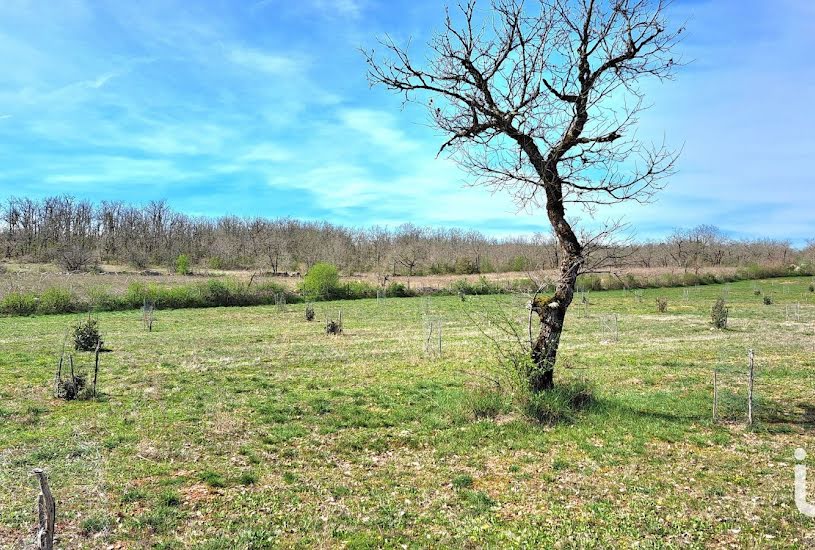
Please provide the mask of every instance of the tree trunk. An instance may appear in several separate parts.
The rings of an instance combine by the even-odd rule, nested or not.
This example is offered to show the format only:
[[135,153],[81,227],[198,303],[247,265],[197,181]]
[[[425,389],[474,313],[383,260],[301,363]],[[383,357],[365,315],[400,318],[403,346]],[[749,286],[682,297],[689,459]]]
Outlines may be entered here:
[[573,299],[575,290],[577,276],[581,265],[581,257],[569,254],[565,254],[560,266],[560,272],[554,295],[547,299],[538,299],[532,308],[538,315],[541,322],[540,332],[532,348],[533,369],[528,378],[530,390],[536,393],[554,388],[554,371],[559,345],[567,310]]

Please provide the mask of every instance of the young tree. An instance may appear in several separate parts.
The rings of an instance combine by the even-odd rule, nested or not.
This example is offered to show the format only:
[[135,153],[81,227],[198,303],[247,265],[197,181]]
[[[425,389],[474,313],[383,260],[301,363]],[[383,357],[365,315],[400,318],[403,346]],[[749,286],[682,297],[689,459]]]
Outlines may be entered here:
[[381,58],[373,51],[365,52],[370,82],[404,95],[405,101],[425,102],[434,125],[448,135],[439,152],[447,151],[481,184],[510,191],[521,205],[543,205],[562,252],[555,294],[547,300],[536,300],[532,306],[542,324],[531,349],[535,368],[529,374],[529,385],[535,393],[553,387],[554,367],[565,316],[573,297],[576,279],[586,263],[585,245],[567,219],[567,204],[583,205],[591,213],[597,205],[648,199],[673,167],[675,155],[661,146],[648,146],[634,137],[631,130],[644,103],[639,84],[644,77],[669,78],[675,65],[671,52],[681,30],[668,31],[663,0],[493,0],[485,13],[477,13],[474,0],[461,7],[460,24],[447,14],[443,30],[430,40],[428,61],[420,66],[405,48],[387,37],[380,42],[387,52]]

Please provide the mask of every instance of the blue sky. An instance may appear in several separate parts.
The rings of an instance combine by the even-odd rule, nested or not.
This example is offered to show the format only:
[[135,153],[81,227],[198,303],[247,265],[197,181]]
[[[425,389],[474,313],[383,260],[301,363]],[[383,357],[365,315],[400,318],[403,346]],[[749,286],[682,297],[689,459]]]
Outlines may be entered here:
[[[542,212],[518,213],[507,196],[467,186],[463,174],[449,160],[435,158],[442,137],[426,126],[424,113],[380,89],[369,89],[359,47],[371,45],[382,32],[423,44],[442,19],[441,1],[344,0],[275,0],[235,1],[3,0],[0,4],[0,54],[5,61],[0,77],[0,199],[10,195],[40,196],[64,193],[96,200],[113,199],[137,202],[166,198],[173,207],[190,214],[288,216],[354,225],[415,223],[476,228],[497,235],[547,230]],[[652,108],[641,117],[640,136],[683,147],[678,172],[653,204],[625,206],[599,212],[599,219],[624,215],[642,239],[663,236],[673,228],[711,222],[734,236],[786,238],[799,245],[815,235],[812,213],[815,201],[811,161],[815,147],[815,4],[808,0],[676,1],[670,17],[689,26],[680,54],[694,62],[681,69],[675,81],[647,86]]]

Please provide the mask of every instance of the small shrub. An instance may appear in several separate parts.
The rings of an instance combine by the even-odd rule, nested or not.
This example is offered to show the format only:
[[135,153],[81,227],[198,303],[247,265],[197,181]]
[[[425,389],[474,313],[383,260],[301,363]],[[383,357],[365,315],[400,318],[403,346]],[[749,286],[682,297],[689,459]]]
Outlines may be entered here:
[[392,282],[387,288],[385,293],[386,297],[406,297],[415,296],[415,293],[409,289],[402,283],[396,282]]
[[326,324],[326,333],[333,335],[338,335],[342,333],[342,327],[341,323],[335,320],[329,320]]
[[320,262],[313,265],[304,278],[302,286],[304,294],[311,298],[327,299],[336,296],[339,285],[339,274],[337,268],[333,265],[328,263]]
[[14,292],[6,295],[0,303],[0,312],[7,315],[24,316],[35,314],[37,307],[37,298],[33,293],[27,292]]
[[815,284],[810,284],[808,287],[809,292],[814,293],[815,293]]
[[89,315],[87,319],[80,322],[73,327],[73,334],[74,346],[77,351],[94,351],[98,346],[101,347],[103,343],[98,327],[98,321]]
[[88,383],[84,374],[75,374],[64,379],[59,380],[57,384],[57,396],[66,400],[72,400],[79,399],[87,396],[86,387]]
[[74,311],[75,299],[69,290],[56,287],[50,287],[41,294],[37,307],[37,311],[42,314],[48,314],[69,313]]
[[179,275],[187,275],[191,273],[190,265],[191,267],[190,257],[186,254],[181,254],[176,258],[174,267],[175,273]]
[[764,295],[763,300],[763,304],[766,305],[771,305],[773,304],[773,300],[772,296],[768,295]]
[[761,294],[762,293],[760,289],[754,289],[754,292],[753,292],[755,296],[760,296]]
[[314,306],[311,304],[307,304],[305,310],[305,317],[306,321],[313,321],[315,317],[315,313]]
[[712,325],[718,329],[726,329],[728,321],[729,309],[726,305],[724,298],[718,298],[711,311]]
[[69,245],[64,247],[59,251],[57,261],[61,267],[70,272],[84,271],[94,264],[93,255],[91,251],[83,246],[79,245]]
[[661,297],[656,299],[657,309],[658,313],[665,313],[667,310],[668,306],[668,302],[667,298]]
[[585,382],[575,381],[561,384],[552,389],[537,393],[530,393],[524,398],[523,410],[529,418],[546,425],[552,425],[564,422],[572,421],[576,413],[591,406],[595,401],[593,388]]

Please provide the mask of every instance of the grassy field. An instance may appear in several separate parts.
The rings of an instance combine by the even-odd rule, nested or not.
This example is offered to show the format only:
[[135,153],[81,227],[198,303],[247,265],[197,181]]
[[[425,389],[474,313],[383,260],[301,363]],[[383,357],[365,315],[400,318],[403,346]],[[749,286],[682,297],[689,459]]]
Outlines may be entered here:
[[[522,299],[508,296],[410,298],[317,303],[317,321],[304,321],[303,306],[199,309],[158,312],[153,333],[145,332],[138,312],[99,314],[108,353],[103,353],[98,400],[65,402],[51,398],[53,372],[65,332],[78,316],[0,318],[0,548],[31,540],[37,490],[30,469],[46,467],[57,499],[60,548],[473,547],[812,547],[815,543],[815,521],[798,513],[793,502],[793,450],[802,446],[815,458],[815,308],[807,277],[694,288],[590,293],[587,308],[576,302],[564,332],[558,381],[584,377],[594,385],[597,403],[568,423],[542,427],[508,408],[493,418],[475,420],[471,402],[483,380],[474,374],[495,368],[491,346],[476,327],[477,312],[503,310],[523,318]],[[757,426],[745,429],[747,348],[756,350]],[[443,322],[443,354],[439,357],[424,354],[425,320],[432,318]],[[710,327],[710,306],[723,292],[728,295],[731,328],[721,332]],[[719,368],[724,422],[711,422],[712,373]],[[342,307],[345,333],[337,337],[323,334],[323,320]],[[669,311],[657,314],[655,299],[665,296]],[[788,316],[787,304],[801,302],[800,316]],[[617,338],[604,326],[617,314]],[[773,297],[774,304],[765,306],[755,289]],[[78,364],[89,365],[91,355],[79,354]]]

